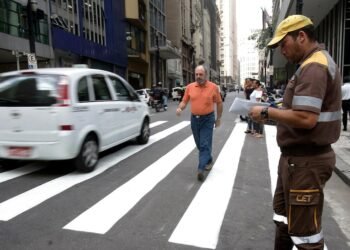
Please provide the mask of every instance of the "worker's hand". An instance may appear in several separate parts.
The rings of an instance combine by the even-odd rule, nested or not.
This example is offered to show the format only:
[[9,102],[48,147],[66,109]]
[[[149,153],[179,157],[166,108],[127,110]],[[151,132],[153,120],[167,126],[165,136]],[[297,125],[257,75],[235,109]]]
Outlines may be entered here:
[[256,122],[263,122],[264,120],[261,116],[261,112],[264,107],[262,106],[253,106],[250,110],[248,114],[249,114],[250,118]]

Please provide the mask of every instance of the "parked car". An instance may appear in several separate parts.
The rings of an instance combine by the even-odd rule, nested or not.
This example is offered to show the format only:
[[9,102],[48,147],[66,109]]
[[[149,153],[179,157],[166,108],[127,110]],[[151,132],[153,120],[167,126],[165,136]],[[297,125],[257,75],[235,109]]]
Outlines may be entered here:
[[176,87],[172,88],[172,100],[175,101],[180,101],[185,90],[185,88],[181,87]]
[[225,101],[226,95],[226,91],[224,91],[220,85],[217,85],[219,90],[219,92],[221,96],[223,103]]
[[83,172],[91,172],[98,163],[100,152],[129,140],[136,138],[139,144],[147,144],[150,134],[150,117],[147,105],[141,101],[135,91],[124,79],[117,75],[106,71],[85,68],[49,68],[25,70],[0,74],[0,164],[5,165],[11,164],[11,160],[66,160],[71,159],[77,169]]
[[148,105],[150,105],[150,89],[148,88],[144,88],[146,89],[142,89],[136,90],[136,91],[142,101],[143,101]]

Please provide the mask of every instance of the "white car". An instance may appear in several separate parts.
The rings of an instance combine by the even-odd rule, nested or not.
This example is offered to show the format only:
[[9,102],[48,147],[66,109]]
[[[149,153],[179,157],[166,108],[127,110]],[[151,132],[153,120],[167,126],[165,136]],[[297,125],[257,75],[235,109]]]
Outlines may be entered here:
[[136,90],[137,93],[142,101],[143,101],[148,105],[150,105],[150,89],[148,88],[144,88],[146,89],[140,89]]
[[182,97],[181,94],[182,93],[185,91],[185,88],[181,87],[175,87],[173,88],[172,89],[172,100],[175,101],[180,101]]
[[49,68],[45,69],[25,70],[5,73],[0,75],[0,165],[11,164],[11,160],[63,160],[72,159],[77,169],[83,172],[91,172],[98,163],[100,152],[134,138],[141,144],[147,143],[150,135],[150,119],[148,106],[140,100],[133,88],[120,76],[106,71],[84,68]]
[[220,85],[217,85],[219,92],[221,96],[222,101],[224,102],[226,97],[226,92],[224,91],[223,90]]

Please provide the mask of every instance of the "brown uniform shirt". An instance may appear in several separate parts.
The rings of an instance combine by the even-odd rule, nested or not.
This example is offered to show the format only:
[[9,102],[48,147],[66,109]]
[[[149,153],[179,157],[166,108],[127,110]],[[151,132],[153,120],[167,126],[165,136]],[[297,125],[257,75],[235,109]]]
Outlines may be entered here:
[[214,103],[222,103],[221,95],[220,95],[218,87],[216,84],[209,81],[205,81],[207,82],[201,87],[197,82],[190,83],[186,88],[183,98],[183,102],[188,103],[188,101],[191,101],[191,113],[195,115],[206,115],[214,111]]
[[288,83],[283,99],[283,108],[296,110],[313,112],[320,115],[316,126],[311,129],[306,129],[294,128],[284,124],[277,124],[277,142],[280,147],[285,147],[302,145],[317,146],[322,146],[329,145],[337,141],[340,135],[341,123],[341,78],[338,68],[326,50],[322,50],[320,47],[316,47],[307,55],[296,72]]

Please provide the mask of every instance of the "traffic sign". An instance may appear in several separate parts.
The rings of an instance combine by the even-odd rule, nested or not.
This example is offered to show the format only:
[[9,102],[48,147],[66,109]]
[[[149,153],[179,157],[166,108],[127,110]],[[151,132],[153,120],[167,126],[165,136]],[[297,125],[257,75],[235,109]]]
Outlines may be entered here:
[[37,69],[37,62],[35,54],[31,53],[29,53],[27,54],[28,64],[28,68],[31,69]]

